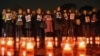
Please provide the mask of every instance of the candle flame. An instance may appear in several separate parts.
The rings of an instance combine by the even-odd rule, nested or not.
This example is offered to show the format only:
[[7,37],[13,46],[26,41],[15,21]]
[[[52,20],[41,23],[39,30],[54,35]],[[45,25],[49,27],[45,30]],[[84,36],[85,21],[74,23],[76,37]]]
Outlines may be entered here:
[[87,56],[85,54],[81,54],[78,56]]
[[64,47],[64,50],[68,51],[72,49],[71,48],[70,44],[66,43]]
[[33,50],[33,46],[34,47],[32,43],[30,42],[28,42],[26,46],[27,50],[29,50],[29,49]]
[[23,56],[26,56],[26,51],[23,51]]
[[53,43],[50,41],[47,42],[47,47],[50,48],[54,47],[53,46]]
[[13,41],[12,40],[8,40],[7,44],[8,46],[12,46],[13,45]]
[[53,56],[53,54],[51,53],[49,53],[48,56]]
[[1,44],[4,45],[6,43],[5,40],[1,40]]
[[84,41],[80,41],[82,42],[79,42],[79,48],[85,48],[86,46]]

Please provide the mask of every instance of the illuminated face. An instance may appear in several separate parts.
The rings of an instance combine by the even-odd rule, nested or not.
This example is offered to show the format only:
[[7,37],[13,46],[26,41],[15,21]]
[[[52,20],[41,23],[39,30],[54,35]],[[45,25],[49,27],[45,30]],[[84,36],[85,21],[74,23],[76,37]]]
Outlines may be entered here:
[[40,8],[38,9],[37,10],[37,14],[41,14],[41,12],[42,12]]
[[7,8],[7,12],[10,12],[12,10],[8,9]]
[[94,9],[91,11],[96,12],[96,8],[92,8]]
[[73,11],[70,9],[69,12],[70,13]]
[[64,13],[68,11],[64,10]]
[[18,11],[19,14],[22,14],[22,10],[20,8]]
[[86,15],[87,13],[86,9],[85,11],[84,9],[83,14]]
[[45,13],[50,14],[51,14],[51,12],[49,10]]
[[57,11],[60,11],[61,9],[60,5],[57,9]]
[[27,13],[30,13],[30,9],[27,9]]

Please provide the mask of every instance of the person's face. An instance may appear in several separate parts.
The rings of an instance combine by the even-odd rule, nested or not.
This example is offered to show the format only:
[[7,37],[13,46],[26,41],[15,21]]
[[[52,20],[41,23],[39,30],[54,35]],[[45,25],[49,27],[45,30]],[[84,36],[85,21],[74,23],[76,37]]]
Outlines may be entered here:
[[12,10],[8,9],[7,8],[7,12],[10,12]]
[[30,13],[30,9],[27,9],[27,13]]
[[83,14],[86,15],[87,13],[86,9],[85,11],[84,9]]
[[70,13],[73,11],[70,9],[69,12]]
[[22,10],[20,8],[18,11],[19,14],[22,14]]
[[66,13],[68,11],[65,10],[62,12]]
[[51,14],[51,12],[49,10],[45,13],[50,14]]
[[96,12],[96,8],[92,8],[94,9],[91,11]]
[[41,9],[39,9],[41,8],[37,9],[37,14],[41,14]]
[[60,11],[62,9],[59,7],[58,6],[57,11]]

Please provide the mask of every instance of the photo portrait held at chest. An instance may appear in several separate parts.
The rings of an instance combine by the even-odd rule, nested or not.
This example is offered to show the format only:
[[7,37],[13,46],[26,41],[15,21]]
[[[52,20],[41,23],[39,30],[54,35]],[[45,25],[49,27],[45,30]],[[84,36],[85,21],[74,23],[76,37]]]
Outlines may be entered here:
[[92,9],[88,9],[84,7],[83,7],[79,9],[73,7],[69,7],[63,8],[62,6],[58,6],[57,8],[52,11],[50,10],[42,10],[42,8],[38,8],[37,10],[33,10],[30,8],[25,9],[19,8],[17,10],[9,9],[11,8],[3,9],[1,14],[0,17],[0,24],[3,24],[1,25],[0,26],[0,56],[96,56],[100,55],[100,19],[100,10],[98,10],[94,7],[90,8]]

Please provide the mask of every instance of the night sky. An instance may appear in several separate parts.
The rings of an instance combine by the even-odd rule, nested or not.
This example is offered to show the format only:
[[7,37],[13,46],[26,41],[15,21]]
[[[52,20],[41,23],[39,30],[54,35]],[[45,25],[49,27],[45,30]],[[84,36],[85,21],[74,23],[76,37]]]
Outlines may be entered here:
[[79,8],[85,5],[90,5],[96,7],[98,9],[100,9],[100,0],[0,0],[0,11],[4,8],[11,8],[15,9],[20,7],[24,9],[28,8],[32,8],[31,9],[35,10],[40,7],[41,8],[44,10],[49,9],[51,10],[56,8],[57,6],[62,5],[68,3],[72,3],[76,4],[77,8]]

